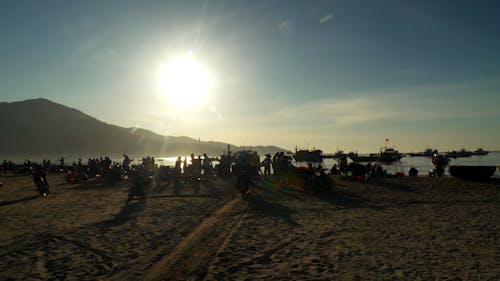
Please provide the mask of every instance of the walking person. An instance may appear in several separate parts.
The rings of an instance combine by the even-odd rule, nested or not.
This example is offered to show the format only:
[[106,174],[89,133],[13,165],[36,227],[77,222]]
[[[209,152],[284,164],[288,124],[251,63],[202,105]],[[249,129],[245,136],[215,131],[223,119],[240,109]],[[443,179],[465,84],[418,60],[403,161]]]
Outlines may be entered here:
[[272,163],[271,156],[269,153],[265,155],[267,157],[261,162],[260,167],[264,167],[264,176],[268,179],[270,178],[271,172],[271,165]]

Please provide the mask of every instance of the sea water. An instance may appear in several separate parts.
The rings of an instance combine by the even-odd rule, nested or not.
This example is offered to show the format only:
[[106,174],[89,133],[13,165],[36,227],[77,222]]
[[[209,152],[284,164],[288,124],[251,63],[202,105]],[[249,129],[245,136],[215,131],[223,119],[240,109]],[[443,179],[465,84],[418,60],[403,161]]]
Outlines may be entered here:
[[[415,167],[419,172],[418,176],[428,176],[429,171],[433,169],[433,166],[431,161],[431,157],[420,157],[404,156],[401,160],[390,163],[381,164],[391,175],[401,171],[407,175],[410,168]],[[475,155],[468,157],[450,158],[450,162],[449,165],[458,165],[481,166],[497,166],[497,169],[493,177],[500,178],[500,170],[498,167],[500,164],[500,151],[493,152],[490,152],[486,155]],[[323,164],[325,168],[330,168],[337,163],[337,159],[324,159]],[[447,168],[445,174],[449,175]]]

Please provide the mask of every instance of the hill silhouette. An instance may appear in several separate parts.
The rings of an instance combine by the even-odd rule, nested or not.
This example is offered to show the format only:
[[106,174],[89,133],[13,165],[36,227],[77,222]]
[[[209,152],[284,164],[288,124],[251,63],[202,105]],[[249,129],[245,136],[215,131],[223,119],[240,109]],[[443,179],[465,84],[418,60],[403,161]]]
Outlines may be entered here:
[[[0,102],[0,132],[0,156],[14,158],[50,158],[63,156],[68,157],[93,157],[105,155],[113,157],[120,157],[125,153],[134,157],[139,157],[147,155],[158,156],[169,156],[206,153],[213,156],[219,155],[228,148],[228,143],[199,141],[185,136],[165,136],[140,128],[125,128],[103,122],[80,111],[45,99],[33,99],[17,102]],[[254,147],[245,147],[257,151],[262,155],[284,150],[275,146],[258,146]],[[238,150],[239,147],[229,144],[231,150]]]

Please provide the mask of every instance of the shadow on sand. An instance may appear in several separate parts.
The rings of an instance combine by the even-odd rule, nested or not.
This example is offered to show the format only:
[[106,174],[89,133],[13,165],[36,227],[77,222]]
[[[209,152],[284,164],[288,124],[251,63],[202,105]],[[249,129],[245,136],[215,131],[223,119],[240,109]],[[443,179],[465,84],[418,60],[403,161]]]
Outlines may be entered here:
[[136,214],[137,214],[145,210],[146,206],[146,202],[143,200],[138,200],[138,201],[127,204],[124,205],[121,209],[119,213],[115,215],[113,219],[107,221],[103,221],[95,224],[92,226],[100,226],[104,227],[109,226],[115,226],[120,225],[134,218]]
[[291,188],[286,186],[276,191],[280,194],[300,201],[308,201],[311,197],[315,198],[319,200],[325,201],[337,208],[344,209],[366,208],[370,208],[378,210],[384,210],[384,208],[376,204],[371,201],[356,194],[340,189],[333,187],[332,191],[314,192],[300,190],[296,188]]
[[385,178],[379,179],[375,178],[369,182],[371,186],[372,185],[375,185],[373,186],[384,188],[396,190],[404,192],[409,192],[416,193],[417,191],[413,188],[409,186],[402,184],[398,183],[390,182],[386,180],[382,180]]
[[[223,194],[222,190],[218,190],[213,182],[209,181],[200,181],[202,182],[197,182],[185,184],[172,182],[171,184],[154,189],[152,193],[155,194],[162,194],[160,195],[152,195],[147,198],[165,198],[180,197],[178,198],[187,197],[207,197],[220,198]],[[170,194],[163,194],[169,191],[170,189]]]
[[488,184],[495,185],[499,186],[500,184],[500,178],[496,178],[478,179],[462,179],[456,178],[457,180],[462,181],[468,183],[486,183]]
[[270,202],[259,196],[254,196],[247,199],[248,204],[250,209],[255,212],[261,214],[282,219],[288,224],[292,226],[298,226],[299,224],[293,220],[291,216],[295,211],[288,207],[275,202]]
[[93,178],[84,182],[72,183],[65,182],[59,185],[61,185],[66,186],[73,189],[77,190],[78,189],[94,189],[115,188],[123,188],[125,184],[128,188],[128,183],[131,182],[127,180],[113,181],[106,181],[100,178],[99,179]]
[[37,195],[23,198],[10,201],[8,201],[0,202],[0,207],[11,205],[23,202],[27,202],[38,198],[41,196],[35,196]]
[[218,197],[222,194],[223,194],[222,190],[218,190],[213,182],[209,180],[207,180],[202,182],[204,187],[207,189],[208,193],[216,197]]
[[152,199],[171,198],[206,198],[213,197],[212,195],[208,194],[169,194],[165,195],[152,195],[148,196],[148,199]]
[[315,194],[315,196],[322,200],[326,201],[337,207],[344,209],[369,208],[377,210],[385,210],[385,208],[381,206],[376,204],[371,200],[369,200],[358,195],[341,190],[335,189],[327,193]]

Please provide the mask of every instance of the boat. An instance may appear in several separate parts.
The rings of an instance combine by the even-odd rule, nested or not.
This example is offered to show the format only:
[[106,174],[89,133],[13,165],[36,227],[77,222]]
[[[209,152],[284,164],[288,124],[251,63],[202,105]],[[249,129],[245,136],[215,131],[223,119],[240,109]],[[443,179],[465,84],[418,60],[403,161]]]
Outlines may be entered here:
[[391,162],[398,161],[405,156],[407,155],[399,152],[392,147],[388,147],[388,145],[389,139],[386,139],[384,149],[380,151],[379,156],[379,161],[382,162]]
[[472,151],[472,155],[476,155],[481,156],[486,155],[490,152],[482,149],[484,148],[479,148],[473,152]]
[[323,154],[323,159],[327,158],[331,158],[336,159],[340,158],[344,155],[345,155],[344,151],[342,150],[336,150],[338,151],[332,154]]
[[366,155],[358,155],[357,153],[351,152],[347,154],[348,157],[355,162],[383,162],[388,163],[398,161],[405,156],[407,155],[399,152],[393,148],[385,146],[383,150],[382,150],[378,153],[373,153]]
[[453,176],[457,178],[468,180],[485,180],[493,176],[496,170],[497,166],[469,166],[453,165],[449,167],[449,173]]
[[385,147],[383,151],[380,152],[380,161],[383,162],[392,162],[397,161],[404,157],[406,154],[398,152],[398,151],[393,148],[391,148]]
[[380,154],[376,153],[374,153],[367,155],[360,155],[356,153],[352,152],[351,152],[346,155],[353,161],[356,162],[376,162],[380,161]]
[[431,148],[427,148],[422,152],[417,152],[415,153],[411,152],[407,154],[413,157],[432,157],[433,151]]
[[344,151],[342,150],[336,150],[338,151],[334,154],[334,158],[339,158],[343,156],[344,155],[345,155]]
[[292,156],[295,161],[300,162],[309,162],[318,163],[323,161],[323,155],[321,150],[296,150],[296,151]]
[[453,158],[465,157],[469,157],[473,155],[473,153],[469,151],[464,150],[466,149],[462,149],[459,151],[455,151],[447,152],[444,154],[448,157]]

